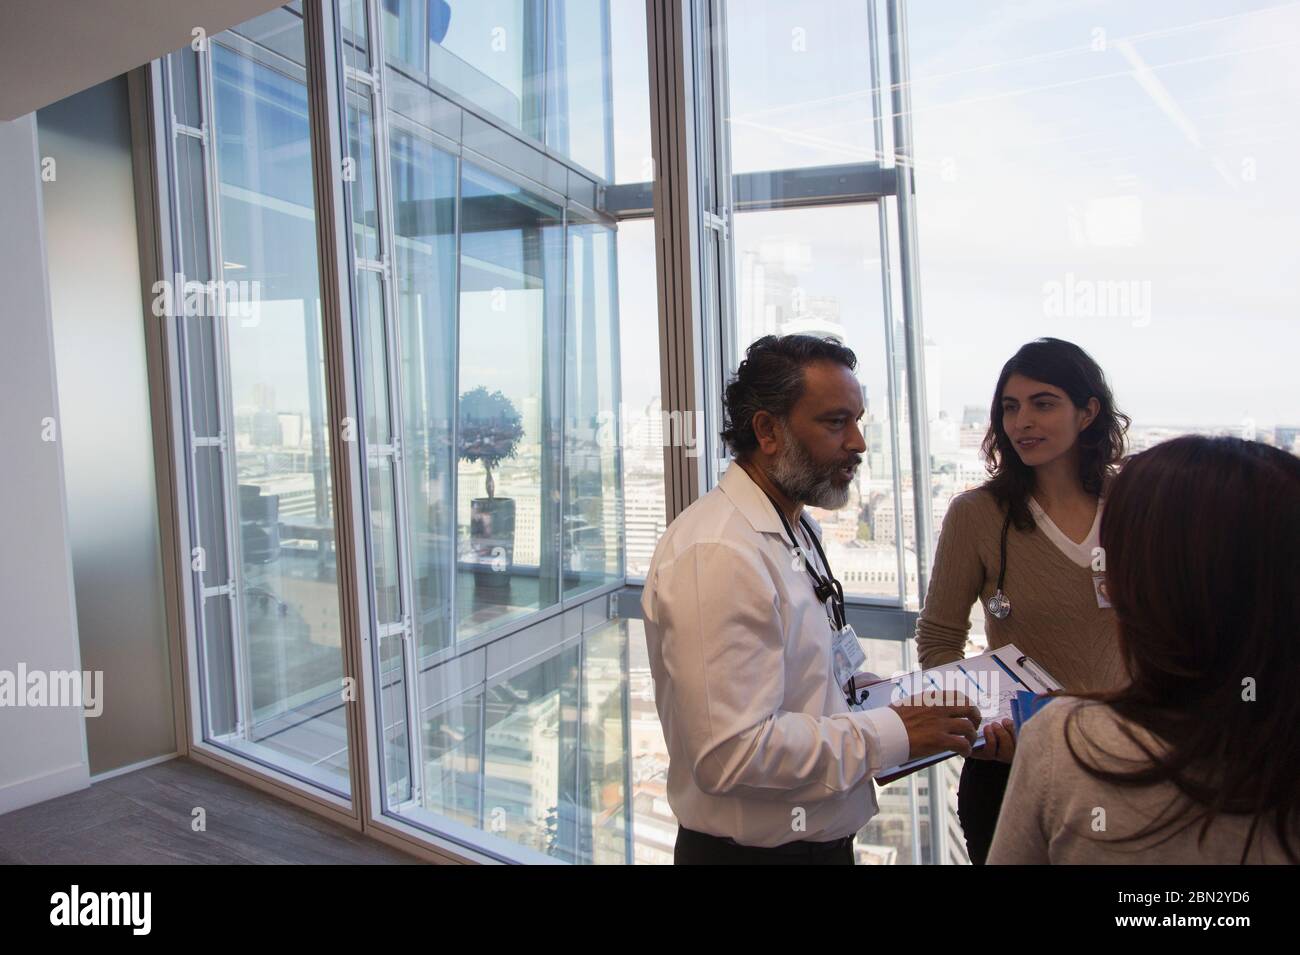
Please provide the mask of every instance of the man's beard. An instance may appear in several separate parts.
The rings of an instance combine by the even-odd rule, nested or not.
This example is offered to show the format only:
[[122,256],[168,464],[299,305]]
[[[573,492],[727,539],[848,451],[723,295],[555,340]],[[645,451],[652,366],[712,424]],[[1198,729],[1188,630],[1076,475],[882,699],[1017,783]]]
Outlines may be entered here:
[[[782,425],[778,425],[782,432],[783,446],[781,453],[774,462],[768,476],[787,497],[798,503],[829,510],[841,509],[848,503],[851,481],[841,484],[836,480],[841,464],[831,467],[819,466],[812,458],[805,447]],[[845,464],[861,463],[856,458]]]

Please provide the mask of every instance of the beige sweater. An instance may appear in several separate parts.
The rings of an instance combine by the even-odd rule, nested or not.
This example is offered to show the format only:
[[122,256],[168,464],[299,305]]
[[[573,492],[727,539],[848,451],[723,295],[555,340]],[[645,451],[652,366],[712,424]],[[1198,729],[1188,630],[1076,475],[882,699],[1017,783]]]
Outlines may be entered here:
[[[1201,821],[1159,845],[1172,829],[1136,842],[1115,842],[1118,837],[1137,833],[1174,806],[1187,805],[1172,783],[1133,789],[1099,781],[1080,767],[1065,744],[1065,722],[1070,711],[1078,709],[1080,716],[1070,721],[1070,741],[1090,765],[1113,771],[1131,772],[1146,762],[1141,750],[1124,733],[1125,724],[1153,751],[1160,752],[1160,741],[1102,704],[1063,697],[1040,710],[1022,730],[988,860],[992,864],[1239,864],[1250,824],[1249,816],[1220,816],[1209,829],[1204,842],[1198,845]],[[1276,864],[1288,861],[1275,836],[1271,820],[1260,824],[1246,862]]]
[[[984,612],[986,633],[990,650],[1012,643],[1045,667],[1067,690],[1086,691],[1110,689],[1123,685],[1127,676],[1119,653],[1114,610],[1098,606],[1091,568],[1073,563],[1038,527],[1023,532],[1012,526],[1008,535],[1005,592],[1012,604],[1011,614],[1001,621]],[[1003,513],[990,493],[981,488],[963,493],[952,499],[940,535],[927,598],[917,623],[918,654],[922,667],[933,667],[964,658],[971,608],[978,599],[982,608],[996,589]]]

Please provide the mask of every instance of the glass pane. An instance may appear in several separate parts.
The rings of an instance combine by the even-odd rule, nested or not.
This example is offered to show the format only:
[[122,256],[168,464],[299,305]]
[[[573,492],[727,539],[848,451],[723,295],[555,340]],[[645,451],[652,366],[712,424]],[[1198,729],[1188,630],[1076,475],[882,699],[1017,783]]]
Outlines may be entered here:
[[367,0],[340,0],[339,19],[346,65],[362,72],[368,72],[370,68],[368,46]]
[[511,678],[488,688],[485,709],[484,803],[486,819],[496,823],[492,831],[522,846],[569,861],[577,861],[577,841],[581,806],[578,791],[578,748],[577,701],[580,651],[575,646]]
[[[845,508],[838,511],[810,509],[822,527],[824,547],[833,570],[849,594],[894,598],[899,596],[899,560],[894,491],[877,209],[873,204],[748,212],[735,215],[735,236],[738,349],[729,366],[735,369],[749,344],[763,335],[800,333],[836,337],[853,349],[858,359],[856,374],[862,386],[865,412],[860,425],[868,446]],[[904,545],[915,548],[911,525],[910,499],[904,503]],[[901,325],[895,332],[901,345]]]
[[[241,308],[222,317],[231,389],[227,434],[236,485],[231,495],[238,532],[239,627],[219,646],[220,629],[206,636],[208,673],[228,672],[241,721],[238,734],[229,736],[230,714],[208,713],[208,726],[223,744],[345,795],[349,788],[339,626],[327,413],[324,388],[307,96],[303,84],[247,58],[215,36],[209,47],[214,78],[216,166],[218,170],[221,220],[220,253],[225,281],[238,284]],[[199,448],[195,453],[201,500],[200,533],[218,534],[219,468],[216,449]],[[245,26],[242,33],[291,54],[302,47],[301,18],[282,10]],[[197,202],[178,208],[182,232],[197,231]],[[208,359],[191,347],[191,363]],[[196,184],[197,168],[184,175]]]
[[383,0],[384,52],[386,61],[422,77],[427,73],[427,47],[432,42],[439,42],[449,23],[450,5],[442,0],[435,0],[433,24],[428,22],[429,0]]
[[650,131],[648,49],[645,4],[612,2],[607,5],[610,24],[611,58],[610,66],[614,131],[614,180],[620,183],[635,182],[651,182],[654,177]]
[[406,701],[407,683],[401,636],[392,636],[379,640],[379,684],[378,703],[382,732],[381,751],[388,804],[393,805],[407,801],[411,792],[410,755]]
[[630,756],[627,745],[628,714],[626,650],[628,637],[626,621],[617,620],[585,635],[583,647],[582,694],[581,779],[582,810],[578,861],[599,864],[623,864],[629,860],[630,815],[627,802],[630,777]]
[[358,269],[356,276],[356,301],[360,330],[358,346],[360,352],[361,384],[365,426],[365,438],[368,444],[388,445],[392,439],[388,366],[385,338],[386,327],[381,274],[371,269]]
[[677,828],[677,820],[667,800],[668,753],[655,702],[653,677],[650,667],[643,621],[636,619],[624,620],[627,636],[629,701],[628,706],[631,772],[631,834],[633,861],[639,865],[672,865]]
[[234,673],[234,649],[230,598],[224,595],[206,598],[202,604],[203,628],[202,636],[203,696],[205,733],[209,739],[227,736],[236,731],[238,716],[236,700],[237,685]]
[[364,86],[349,84],[347,119],[348,131],[348,155],[346,159],[350,161],[353,232],[355,255],[361,259],[378,260],[381,252],[379,233],[373,126],[369,94]]
[[563,538],[564,552],[564,594],[568,598],[622,578],[621,489],[616,396],[618,358],[614,250],[614,232],[603,226],[572,221],[569,227],[567,316],[565,369],[564,498]]
[[194,472],[197,501],[197,521],[196,546],[201,547],[202,582],[205,587],[217,587],[229,584],[228,545],[225,518],[225,477],[222,452],[217,447],[203,446],[194,449]]
[[858,0],[821,0],[813,4],[793,4],[785,0],[726,0],[726,19],[730,114],[727,118],[734,173],[876,161],[872,132],[872,86],[869,65],[868,4]]
[[200,90],[198,78],[198,55],[193,49],[186,47],[170,55],[169,60],[172,82],[172,106],[176,122],[194,128],[199,128],[203,125],[200,105]]
[[[547,80],[547,145],[604,179],[611,180],[613,171],[613,95],[611,79],[611,18],[609,0],[553,0],[549,5]],[[645,7],[639,4],[644,24]]]
[[231,31],[280,55],[301,67],[305,67],[305,45],[301,11],[290,4],[247,21],[235,27]]
[[[203,143],[192,136],[181,134],[175,137],[177,157],[177,197],[179,204],[180,258],[182,270],[186,278],[206,282],[210,277],[207,212],[204,171]],[[197,79],[192,77],[190,82],[197,83]]]
[[[427,57],[429,82],[453,91],[481,109],[536,138],[541,139],[542,103],[541,89],[544,66],[543,25],[544,2],[536,0],[430,0],[424,37],[420,33],[420,15],[412,12],[396,22],[398,56],[408,64],[416,62],[415,48],[422,48]],[[409,4],[386,4],[390,17]]]
[[666,527],[664,480],[664,419],[661,403],[661,381],[659,363],[659,328],[655,266],[655,232],[653,219],[621,221],[617,233],[617,261],[621,391],[620,421],[625,502],[626,572],[629,577],[645,577],[655,548]]
[[403,611],[399,585],[400,575],[393,467],[389,458],[371,460],[369,475],[373,571],[376,591],[375,595],[377,618],[380,624],[400,622]]
[[452,645],[451,596],[455,554],[455,459],[452,447],[455,383],[457,283],[456,220],[457,161],[423,139],[394,126],[391,136],[391,173],[394,208],[394,280],[400,339],[401,394],[408,540],[413,588],[410,596],[417,648],[421,657]]
[[559,518],[560,497],[557,437],[560,432],[559,346],[562,340],[563,253],[561,211],[509,182],[463,164],[458,425],[458,623],[461,639],[558,600]]
[[481,789],[483,766],[481,751],[483,740],[481,692],[473,692],[436,706],[423,725],[423,742],[425,761],[423,776],[424,792],[423,807],[439,816],[476,828],[482,826]]
[[[189,135],[176,135],[178,220],[182,286],[172,289],[170,316],[183,323],[188,361],[186,372],[191,412],[190,427],[197,436],[216,437],[220,430],[219,411],[221,396],[216,355],[218,332],[205,290],[211,276],[203,152],[203,143]],[[197,84],[197,76],[192,73],[186,83]],[[153,308],[160,307],[156,297]]]

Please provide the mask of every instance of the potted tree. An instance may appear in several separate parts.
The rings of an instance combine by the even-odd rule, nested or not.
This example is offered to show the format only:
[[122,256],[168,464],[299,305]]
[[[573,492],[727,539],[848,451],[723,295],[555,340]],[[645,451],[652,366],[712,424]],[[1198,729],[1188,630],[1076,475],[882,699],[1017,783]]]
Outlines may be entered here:
[[513,556],[515,516],[514,499],[496,497],[493,470],[503,461],[513,457],[523,436],[521,417],[510,400],[499,391],[490,392],[482,385],[460,395],[458,452],[460,459],[470,463],[480,462],[484,465],[486,497],[471,499],[470,548],[476,588],[507,588]]

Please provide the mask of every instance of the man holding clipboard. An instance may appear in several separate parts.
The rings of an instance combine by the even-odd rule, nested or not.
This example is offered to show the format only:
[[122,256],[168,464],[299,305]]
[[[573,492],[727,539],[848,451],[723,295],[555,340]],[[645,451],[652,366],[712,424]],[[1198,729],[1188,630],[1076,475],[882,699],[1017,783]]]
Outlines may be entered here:
[[844,615],[843,593],[822,551],[819,526],[802,507],[842,508],[866,444],[857,425],[864,411],[854,353],[833,340],[796,335],[756,340],[726,391],[726,440],[735,458],[718,485],[674,520],[657,547],[641,598],[657,705],[669,752],[667,797],[680,825],[674,854],[676,863],[853,864],[853,835],[878,811],[872,778],[883,769],[946,750],[969,756],[980,712],[955,693],[935,705],[900,705],[862,711],[850,707],[847,696],[864,655]]

